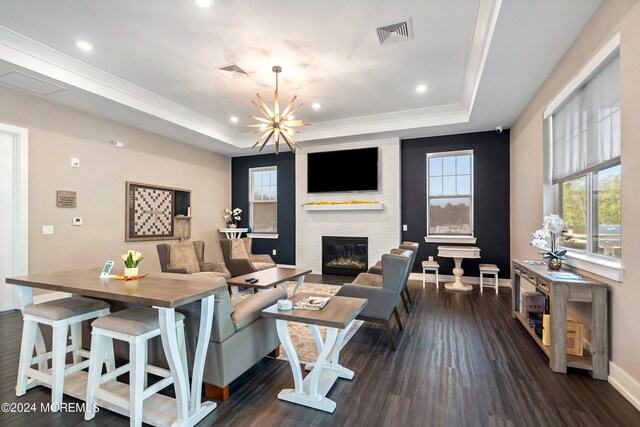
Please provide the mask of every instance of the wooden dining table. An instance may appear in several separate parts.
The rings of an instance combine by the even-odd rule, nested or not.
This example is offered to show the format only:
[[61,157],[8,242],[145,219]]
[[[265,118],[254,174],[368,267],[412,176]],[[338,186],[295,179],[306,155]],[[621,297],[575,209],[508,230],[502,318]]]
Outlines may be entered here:
[[[219,289],[226,289],[227,285],[223,282],[197,278],[187,275],[183,278],[161,273],[152,273],[141,279],[128,281],[118,281],[113,278],[99,278],[100,270],[77,270],[35,274],[5,279],[7,284],[17,285],[20,309],[33,305],[32,288],[41,289],[103,299],[112,300],[154,307],[158,312],[163,347],[174,381],[175,399],[162,395],[155,395],[145,400],[144,422],[153,425],[195,425],[216,408],[216,403],[210,401],[202,402],[201,397],[203,374],[207,348],[211,332],[214,307],[214,293]],[[175,308],[199,300],[201,301],[201,318],[194,359],[191,383],[189,385],[189,376],[180,358],[175,322]],[[86,387],[86,372],[78,372],[81,381],[65,380],[65,393],[85,401]],[[101,402],[106,409],[128,416],[128,410]],[[128,398],[128,387],[124,387],[123,394]],[[146,402],[154,398],[158,398],[156,404]],[[84,387],[79,383],[84,380]]]

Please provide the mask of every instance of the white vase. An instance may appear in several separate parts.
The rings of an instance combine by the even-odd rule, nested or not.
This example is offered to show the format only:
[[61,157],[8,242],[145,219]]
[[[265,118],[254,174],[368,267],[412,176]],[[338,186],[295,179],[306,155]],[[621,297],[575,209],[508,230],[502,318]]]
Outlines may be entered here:
[[233,224],[229,224],[228,227],[228,228],[233,229],[237,228],[237,224],[231,223]]
[[133,267],[135,268],[125,268],[125,270],[124,275],[129,277],[132,276],[138,276],[138,267]]

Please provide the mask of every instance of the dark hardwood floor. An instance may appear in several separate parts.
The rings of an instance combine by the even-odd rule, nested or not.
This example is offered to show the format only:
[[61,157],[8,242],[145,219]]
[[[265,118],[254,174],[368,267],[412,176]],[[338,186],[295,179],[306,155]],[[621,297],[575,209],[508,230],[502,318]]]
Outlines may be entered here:
[[[425,290],[420,282],[412,281],[409,286],[415,303],[409,316],[399,307],[406,330],[396,334],[398,351],[390,352],[382,325],[367,324],[358,330],[341,354],[341,363],[355,372],[354,381],[338,380],[327,396],[337,402],[336,413],[330,414],[277,400],[278,391],[293,385],[288,362],[265,358],[231,385],[231,398],[219,407],[199,425],[248,426],[348,425],[357,426],[640,426],[640,413],[607,382],[595,380],[579,370],[568,375],[556,374],[548,368],[548,360],[509,312],[510,289],[500,289],[499,296],[490,291],[480,295],[478,288],[469,293],[453,293],[429,284]],[[48,389],[38,387],[17,399],[14,392],[21,330],[21,318],[18,312],[0,314],[0,402],[47,402],[51,398]],[[92,422],[85,423],[81,413],[0,414],[0,426],[96,426],[127,425],[129,420],[102,410]],[[307,282],[339,284],[350,281],[348,277],[308,275]]]

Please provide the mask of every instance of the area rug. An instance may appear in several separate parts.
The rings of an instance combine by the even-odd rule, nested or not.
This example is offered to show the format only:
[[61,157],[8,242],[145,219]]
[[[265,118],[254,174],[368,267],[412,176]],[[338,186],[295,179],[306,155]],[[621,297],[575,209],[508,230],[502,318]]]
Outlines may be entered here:
[[[295,347],[300,363],[305,364],[315,362],[318,356],[318,351],[312,334],[308,326],[305,324],[294,322],[289,322],[288,326],[291,339]],[[315,295],[330,296],[334,295],[340,288],[340,286],[304,282],[297,291],[301,293],[307,293]],[[364,322],[356,319],[348,332],[342,345],[343,348]],[[282,346],[281,345],[278,359],[285,360],[289,360]],[[290,296],[297,282],[287,282],[286,285]],[[326,336],[326,328],[321,326],[318,328],[324,340]],[[250,296],[251,292],[241,292],[243,298]]]

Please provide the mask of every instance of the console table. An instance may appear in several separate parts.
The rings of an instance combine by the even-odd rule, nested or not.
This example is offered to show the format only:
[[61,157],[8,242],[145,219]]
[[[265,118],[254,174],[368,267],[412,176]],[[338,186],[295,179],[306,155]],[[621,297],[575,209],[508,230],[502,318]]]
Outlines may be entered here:
[[463,284],[462,279],[464,272],[461,265],[464,258],[480,258],[480,249],[472,246],[438,246],[438,256],[443,257],[449,257],[454,259],[455,267],[453,270],[454,278],[454,282],[445,284],[445,288],[448,290],[457,291],[464,291],[469,292],[474,288],[470,285]]
[[[513,317],[519,320],[548,357],[550,367],[554,372],[567,373],[567,367],[589,370],[593,378],[607,381],[609,356],[608,351],[608,285],[589,278],[575,279],[559,279],[553,276],[546,265],[537,265],[527,261],[519,260],[513,260],[513,286],[512,299]],[[583,356],[567,355],[566,348],[567,322],[567,307],[568,301],[592,303],[591,336],[591,349],[590,353],[585,350]],[[528,319],[524,317],[520,311],[520,288],[523,280],[531,284],[540,292],[548,298],[550,319],[550,345],[545,345],[530,326]]]
[[[339,364],[340,351],[347,333],[357,315],[364,309],[368,301],[364,299],[339,296],[331,296],[329,301],[322,310],[305,310],[301,309],[279,310],[276,304],[263,310],[261,316],[275,319],[278,336],[288,357],[293,376],[295,388],[282,390],[278,395],[278,399],[333,413],[336,407],[336,402],[326,397],[329,391],[338,378],[350,380],[354,378],[354,372]],[[319,354],[315,363],[307,365],[306,369],[311,371],[303,380],[301,368],[295,347],[292,342],[289,334],[288,325],[289,321],[304,323],[308,325],[314,336]],[[328,329],[323,343],[318,326],[324,326]],[[298,294],[290,297],[294,304],[308,294]],[[331,354],[330,362],[326,361]]]
[[224,234],[226,239],[234,239],[239,238],[243,235],[241,234],[248,232],[249,228],[219,228],[219,232],[223,234]]

